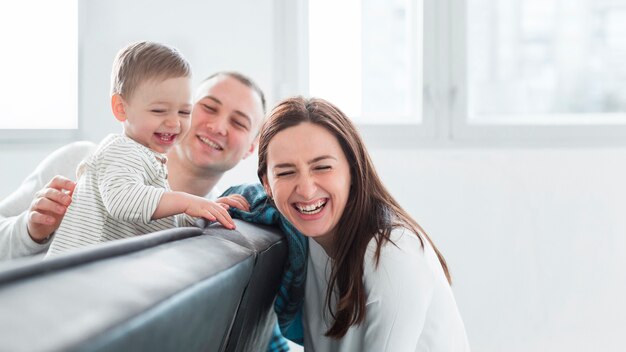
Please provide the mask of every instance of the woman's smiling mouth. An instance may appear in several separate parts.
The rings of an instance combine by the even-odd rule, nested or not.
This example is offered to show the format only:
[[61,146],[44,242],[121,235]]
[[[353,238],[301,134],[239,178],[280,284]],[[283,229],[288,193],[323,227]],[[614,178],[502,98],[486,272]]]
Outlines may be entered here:
[[319,213],[327,203],[328,202],[328,198],[323,198],[315,202],[307,204],[303,203],[294,203],[293,205],[296,210],[302,214],[311,215]]

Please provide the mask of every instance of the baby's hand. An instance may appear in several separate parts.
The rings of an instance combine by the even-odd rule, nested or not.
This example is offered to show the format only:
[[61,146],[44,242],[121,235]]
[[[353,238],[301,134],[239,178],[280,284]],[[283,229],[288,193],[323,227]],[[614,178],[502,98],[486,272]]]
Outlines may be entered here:
[[186,214],[195,217],[202,217],[212,221],[217,221],[225,227],[229,229],[235,229],[235,224],[231,217],[228,213],[224,205],[216,202],[211,201],[201,197],[194,197],[190,202],[188,207],[185,211]]
[[222,206],[226,205],[226,210],[229,207],[233,207],[239,209],[243,211],[249,212],[250,209],[249,204],[245,197],[241,195],[237,194],[232,194],[225,197],[217,198],[216,202],[221,204]]

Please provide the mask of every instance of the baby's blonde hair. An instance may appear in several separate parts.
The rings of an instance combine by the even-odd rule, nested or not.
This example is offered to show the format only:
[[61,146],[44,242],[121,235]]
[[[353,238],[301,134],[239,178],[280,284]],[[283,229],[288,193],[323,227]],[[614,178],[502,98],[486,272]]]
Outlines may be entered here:
[[134,91],[142,82],[155,79],[160,80],[181,77],[187,77],[191,76],[191,68],[189,63],[177,49],[163,44],[146,41],[143,41],[130,44],[119,51],[114,60],[111,77],[111,95],[119,94],[126,99],[130,99]]

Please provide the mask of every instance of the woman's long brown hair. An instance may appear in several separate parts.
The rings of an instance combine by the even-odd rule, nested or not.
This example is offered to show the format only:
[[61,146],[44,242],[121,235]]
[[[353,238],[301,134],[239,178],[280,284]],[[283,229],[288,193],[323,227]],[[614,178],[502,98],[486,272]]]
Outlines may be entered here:
[[[323,127],[337,138],[350,166],[351,183],[350,196],[335,230],[335,245],[332,260],[330,279],[326,296],[326,302],[334,322],[325,335],[337,339],[343,337],[351,326],[359,324],[365,319],[366,309],[365,288],[363,282],[363,265],[367,247],[372,238],[376,240],[375,262],[377,266],[382,246],[390,240],[391,231],[397,227],[404,227],[414,232],[419,238],[423,247],[423,239],[427,239],[435,251],[447,278],[451,282],[450,276],[445,259],[424,231],[408,213],[404,211],[383,185],[375,169],[363,142],[354,125],[340,110],[330,103],[321,99],[305,99],[301,97],[293,97],[280,102],[269,115],[262,128],[259,141],[259,161],[257,173],[262,184],[267,174],[267,152],[269,143],[276,134],[285,129],[307,122]],[[336,309],[330,306],[335,284],[338,290],[339,300]]]

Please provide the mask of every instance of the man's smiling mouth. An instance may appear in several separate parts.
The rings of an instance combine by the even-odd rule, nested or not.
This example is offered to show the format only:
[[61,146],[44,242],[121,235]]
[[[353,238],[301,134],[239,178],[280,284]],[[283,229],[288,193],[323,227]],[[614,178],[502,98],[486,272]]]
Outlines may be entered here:
[[223,147],[222,147],[216,143],[206,137],[198,136],[198,138],[201,142],[210,147],[217,150],[223,150]]

